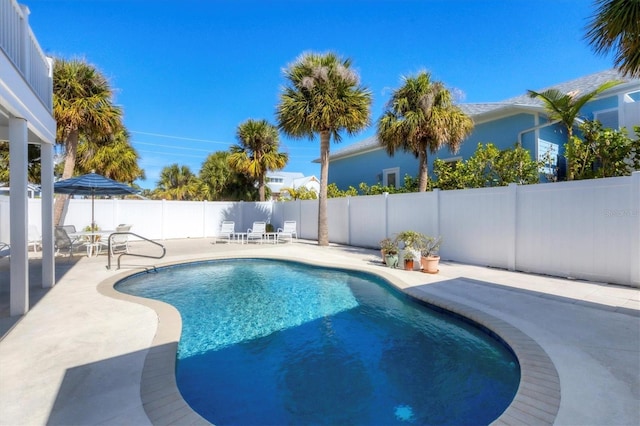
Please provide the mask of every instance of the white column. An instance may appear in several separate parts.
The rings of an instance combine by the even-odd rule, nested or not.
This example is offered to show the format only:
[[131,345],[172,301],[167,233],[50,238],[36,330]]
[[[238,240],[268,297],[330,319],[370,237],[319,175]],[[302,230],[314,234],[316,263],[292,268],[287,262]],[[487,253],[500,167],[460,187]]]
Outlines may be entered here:
[[630,257],[630,282],[632,286],[640,287],[640,262],[637,260],[640,259],[640,171],[634,171],[631,176],[631,192],[630,196],[631,200],[631,216],[633,220],[632,223],[631,235],[634,236],[631,238]]
[[53,224],[53,149],[53,145],[48,143],[44,143],[40,145],[41,149],[41,187],[42,191],[41,200],[42,258],[42,288],[51,288],[55,283],[55,274]]
[[10,242],[11,247],[10,266],[10,316],[23,315],[29,310],[29,285],[27,239],[28,235],[27,231],[28,227],[27,171],[28,157],[27,124],[26,120],[19,118],[9,118],[10,169],[10,227],[11,231]]

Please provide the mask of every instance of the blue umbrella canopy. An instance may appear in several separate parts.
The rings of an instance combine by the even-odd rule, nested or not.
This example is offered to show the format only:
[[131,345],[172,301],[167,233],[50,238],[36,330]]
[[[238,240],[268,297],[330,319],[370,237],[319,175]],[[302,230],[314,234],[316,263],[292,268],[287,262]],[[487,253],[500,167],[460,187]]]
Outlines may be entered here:
[[97,195],[121,195],[134,194],[140,191],[125,184],[116,181],[95,173],[87,174],[59,181],[54,183],[54,192],[62,194],[84,195],[92,197],[92,217],[91,223],[93,228],[94,222],[94,197]]
[[96,195],[121,195],[134,194],[139,192],[137,189],[95,173],[87,174],[59,181],[54,183],[54,192],[64,194],[87,195],[95,196]]

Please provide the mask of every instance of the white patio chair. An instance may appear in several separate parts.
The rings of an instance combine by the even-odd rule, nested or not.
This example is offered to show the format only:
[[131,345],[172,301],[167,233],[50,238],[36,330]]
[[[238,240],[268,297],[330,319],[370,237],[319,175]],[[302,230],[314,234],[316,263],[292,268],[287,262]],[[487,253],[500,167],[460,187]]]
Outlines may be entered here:
[[223,221],[219,231],[214,238],[214,243],[215,245],[218,239],[226,239],[229,244],[234,237],[235,231],[235,221]]
[[1,242],[0,243],[0,258],[6,257],[10,256],[10,248],[9,244]]
[[70,236],[68,230],[72,229],[68,226],[56,226],[54,229],[54,243],[56,251],[56,255],[61,251],[68,251],[70,257],[73,255],[73,251],[78,249],[84,246],[85,242],[80,239],[75,239]]
[[[98,254],[100,253],[102,248],[109,248],[109,238],[111,241],[111,255],[122,253],[128,253],[129,249],[128,240],[129,242],[129,234],[123,234],[121,235],[115,235],[112,237],[107,237],[106,240],[100,240],[100,246]],[[116,227],[115,232],[127,232],[131,230],[132,225],[126,224],[121,224]]]
[[277,241],[284,239],[289,239],[290,242],[292,242],[294,237],[298,240],[297,231],[297,221],[285,221],[282,228],[277,229]]
[[40,233],[38,229],[35,225],[29,225],[28,228],[28,248],[32,246],[33,246],[34,252],[37,252],[39,247],[41,247],[42,243],[42,238]]
[[253,222],[253,226],[247,230],[247,242],[255,241],[258,242],[263,243],[265,239],[266,229],[266,222]]

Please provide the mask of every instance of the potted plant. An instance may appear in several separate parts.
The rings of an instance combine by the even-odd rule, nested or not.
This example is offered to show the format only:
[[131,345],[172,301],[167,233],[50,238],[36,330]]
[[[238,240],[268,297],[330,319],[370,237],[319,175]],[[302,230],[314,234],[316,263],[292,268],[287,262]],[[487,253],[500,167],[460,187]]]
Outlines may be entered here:
[[[424,240],[424,235],[416,231],[408,230],[400,232],[396,237],[396,241],[402,246],[401,258],[404,260],[411,258],[411,264],[413,267],[414,259],[419,261],[421,248]],[[405,269],[408,269],[408,266],[405,262]]]
[[397,267],[398,261],[398,246],[396,241],[389,238],[386,238],[380,241],[380,246],[383,262],[389,267],[393,268]]
[[404,268],[404,269],[408,271],[412,271],[414,268],[415,253],[411,250],[409,249],[405,249],[403,254]]
[[438,268],[440,257],[438,254],[438,251],[442,241],[442,237],[435,237],[425,236],[423,242],[421,249],[421,263],[422,271],[426,273],[438,273],[439,269]]
[[[93,223],[93,224],[88,225],[83,228],[83,232],[88,233],[88,234],[95,233],[100,230],[100,228],[97,223]],[[92,234],[94,235],[89,235],[82,237],[84,241],[90,242],[94,243],[99,241],[100,239],[100,235]]]

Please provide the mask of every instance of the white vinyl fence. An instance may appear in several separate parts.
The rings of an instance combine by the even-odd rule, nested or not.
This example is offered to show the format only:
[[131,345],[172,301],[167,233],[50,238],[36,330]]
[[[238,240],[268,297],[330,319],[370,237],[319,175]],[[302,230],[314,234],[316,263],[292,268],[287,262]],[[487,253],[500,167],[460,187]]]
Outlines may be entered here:
[[[640,287],[640,171],[629,177],[623,177],[521,186],[513,184],[507,187],[339,198],[328,200],[329,238],[331,242],[361,247],[377,248],[380,240],[404,230],[414,230],[443,238],[440,255],[446,260],[559,276],[629,285]],[[120,223],[133,224],[132,232],[153,239],[200,238],[214,236],[223,220],[234,220],[238,232],[245,231],[256,221],[265,221],[279,227],[287,220],[297,220],[299,238],[317,240],[318,204],[317,200],[285,202],[202,202],[135,200],[95,200],[95,220],[102,229],[113,229]],[[64,223],[83,228],[91,222],[91,200],[70,200]],[[9,240],[8,197],[0,197],[0,242]],[[29,200],[29,223],[40,224],[40,200]]]

